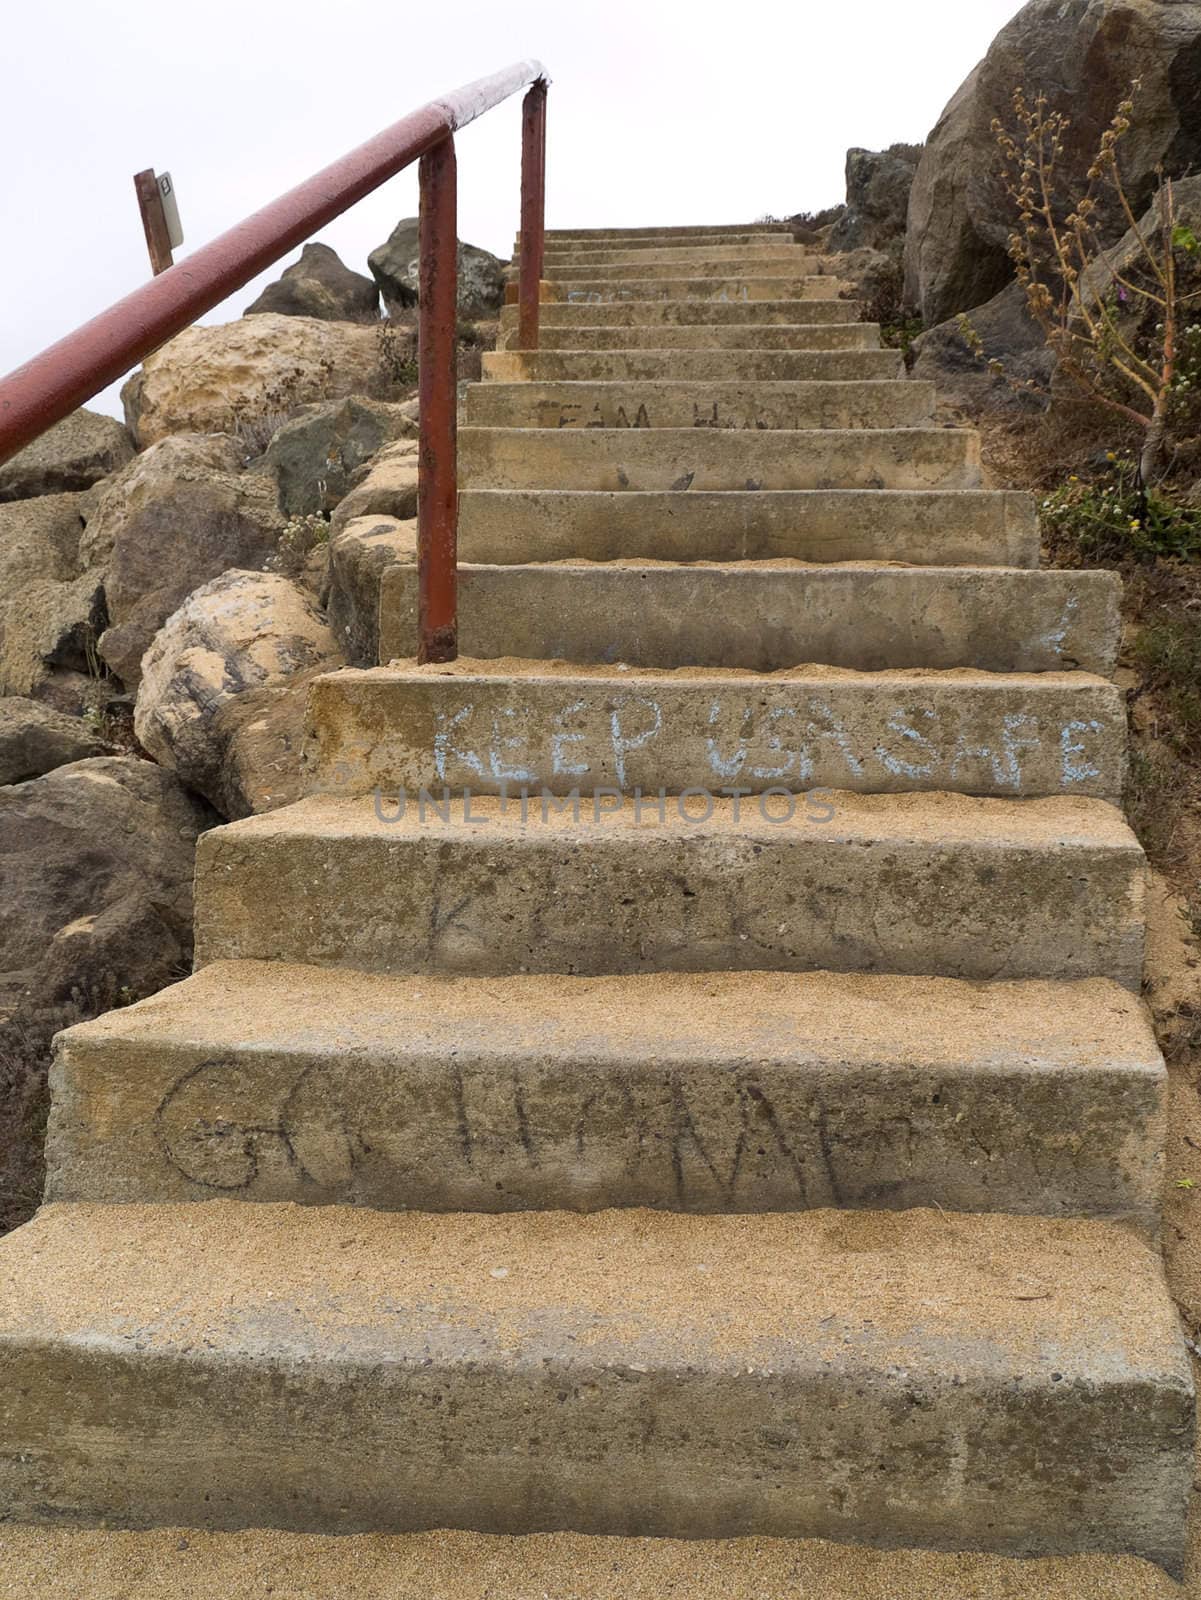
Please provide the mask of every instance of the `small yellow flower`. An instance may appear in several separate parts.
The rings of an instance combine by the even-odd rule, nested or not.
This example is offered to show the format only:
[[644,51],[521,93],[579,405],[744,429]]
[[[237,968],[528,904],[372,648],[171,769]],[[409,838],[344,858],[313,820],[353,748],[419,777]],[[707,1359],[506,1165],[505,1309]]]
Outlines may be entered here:
[[1141,521],[1137,519],[1133,519],[1130,523],[1130,529],[1132,532],[1136,532],[1140,531],[1142,526]]
[[1075,475],[1071,475],[1068,481],[1074,484],[1079,482],[1079,478]]
[[1111,451],[1107,453],[1107,461],[1111,463],[1115,462],[1117,458],[1115,452]]

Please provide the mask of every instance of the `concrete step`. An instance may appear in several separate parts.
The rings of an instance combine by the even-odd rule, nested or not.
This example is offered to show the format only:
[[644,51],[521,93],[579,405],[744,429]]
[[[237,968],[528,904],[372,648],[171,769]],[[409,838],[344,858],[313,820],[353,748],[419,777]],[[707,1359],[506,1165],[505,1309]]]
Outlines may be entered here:
[[881,381],[900,379],[905,375],[900,352],[894,349],[804,350],[712,349],[583,351],[557,350],[484,352],[481,362],[484,380],[510,382],[533,381],[742,381],[750,382]]
[[[717,258],[712,254],[675,256],[661,252],[631,252],[623,258],[608,262],[581,262],[575,265],[556,265],[548,281],[563,285],[593,281],[634,283],[646,279],[678,278],[701,279],[779,276],[801,278],[827,273],[834,277],[838,276],[834,258],[818,257],[787,247],[779,251],[750,253],[743,251],[728,252]],[[514,267],[508,274],[515,281],[518,274]]]
[[820,1207],[981,1211],[1118,1217],[1154,1237],[1163,1183],[1166,1074],[1143,1003],[1111,982],[966,984],[944,979],[748,973],[584,978],[411,979],[273,963],[218,963],[153,998],[59,1034],[48,1150],[48,1200],[161,1203],[220,1198],[426,1211],[592,1210],[635,1206],[699,1213],[784,1212]]
[[809,665],[765,675],[692,666],[670,670],[462,657],[453,664],[418,666],[412,660],[369,670],[344,669],[313,682],[309,697],[305,781],[309,791],[340,793],[450,788],[497,794],[521,784],[553,794],[718,792],[726,786],[761,795],[782,785],[881,794],[936,792],[1021,798],[1068,794],[1118,800],[1126,767],[1126,698],[1111,682],[1083,673],[1000,674],[970,670],[858,672]]
[[1025,1559],[980,1553],[879,1550],[818,1540],[618,1538],[567,1533],[509,1536],[453,1531],[401,1534],[332,1535],[262,1530],[203,1532],[163,1528],[135,1531],[6,1524],[0,1526],[0,1562],[14,1597],[24,1600],[56,1600],[76,1593],[79,1572],[87,1571],[87,1600],[196,1600],[199,1595],[220,1595],[225,1600],[258,1600],[263,1573],[270,1573],[273,1600],[304,1600],[350,1592],[358,1600],[570,1600],[655,1600],[668,1595],[699,1600],[880,1600],[920,1594],[920,1600],[963,1600],[966,1596],[1061,1600],[1067,1595],[1095,1600],[1185,1600],[1185,1592],[1163,1569],[1130,1556],[1085,1554]]
[[[723,667],[766,673],[808,662],[872,672],[895,668],[951,669],[970,666],[991,673],[1032,673],[1076,669],[1105,676],[1113,673],[1118,640],[1120,580],[1101,570],[1049,570],[774,564],[677,565],[580,563],[460,566],[460,648],[466,656],[625,664],[636,667]],[[397,564],[385,570],[380,587],[380,660],[416,655],[417,575],[415,564]]]
[[749,1533],[1029,1553],[1120,1549],[1180,1570],[1191,1472],[1193,1382],[1157,1253],[1123,1227],[1105,1222],[915,1212],[714,1217],[623,1211],[498,1216],[391,1214],[337,1207],[249,1206],[226,1200],[203,1206],[52,1206],[0,1243],[0,1411],[5,1439],[0,1488],[10,1519],[350,1531],[438,1528],[718,1537]]
[[[540,329],[583,326],[688,325],[782,324],[855,323],[860,319],[859,303],[831,296],[768,300],[724,300],[654,299],[643,301],[629,299],[597,304],[578,301],[548,302],[541,306]],[[518,326],[519,307],[508,304],[501,309],[501,329],[507,331]]]
[[[545,239],[548,244],[564,241],[621,240],[640,241],[648,237],[688,240],[700,236],[735,236],[751,232],[762,232],[791,239],[794,231],[792,223],[786,221],[769,223],[759,222],[707,225],[648,226],[627,228],[545,229]],[[519,230],[515,237],[516,247],[520,248],[521,234]]]
[[[770,271],[783,269],[804,274],[814,270],[815,254],[790,242],[778,240],[764,245],[729,244],[708,245],[693,241],[666,247],[638,248],[611,242],[569,246],[551,252],[544,265],[544,276],[553,280],[565,269],[638,266],[682,268],[681,275],[687,275],[694,265],[722,267],[726,263],[737,263],[737,270],[760,268]],[[516,277],[519,266],[514,262],[508,270]]]
[[647,427],[792,430],[914,427],[930,422],[937,401],[933,384],[886,381],[753,384],[660,381],[636,383],[478,383],[467,386],[462,417],[467,425],[528,428],[600,428]]
[[[880,348],[880,330],[877,324],[858,322],[821,322],[797,324],[657,325],[611,326],[547,326],[539,335],[539,350],[725,350],[872,350]],[[497,349],[503,350],[517,343],[516,324],[498,335]]]
[[[765,247],[777,249],[792,242],[787,235],[782,235],[777,231],[750,229],[740,232],[710,232],[681,236],[658,232],[613,237],[547,236],[544,241],[544,258],[551,260],[582,251],[605,249],[626,252],[637,250],[660,250]],[[515,240],[513,250],[514,259],[520,258],[521,244],[519,234]]]
[[1142,979],[1144,859],[1119,811],[1102,801],[1074,797],[1018,801],[935,794],[782,793],[769,799],[633,797],[616,808],[612,799],[517,798],[474,795],[344,797],[318,796],[208,832],[199,842],[196,875],[197,960],[278,960],[393,972],[486,975],[527,971],[590,975],[662,971],[830,970],[996,979],[1109,977],[1137,992]]
[[506,564],[570,560],[613,561],[726,562],[787,559],[813,563],[898,562],[937,567],[955,566],[1036,568],[1040,559],[1037,514],[1033,497],[1019,492],[844,490],[702,492],[695,488],[686,492],[502,490],[466,490],[460,498],[459,553],[465,563]]
[[[590,280],[564,285],[544,280],[542,306],[565,303],[617,303],[627,300],[643,301],[672,300],[739,302],[766,300],[825,300],[839,294],[847,285],[838,277],[827,274],[797,277],[786,275],[768,275],[686,278],[668,277],[639,279],[632,286],[613,280]],[[506,304],[517,304],[517,283],[511,280],[506,286]]]
[[981,480],[979,436],[972,430],[940,428],[785,431],[680,429],[523,429],[465,427],[459,431],[459,481],[462,489],[561,489],[603,491],[658,491],[797,490],[827,488],[950,490],[978,488]]

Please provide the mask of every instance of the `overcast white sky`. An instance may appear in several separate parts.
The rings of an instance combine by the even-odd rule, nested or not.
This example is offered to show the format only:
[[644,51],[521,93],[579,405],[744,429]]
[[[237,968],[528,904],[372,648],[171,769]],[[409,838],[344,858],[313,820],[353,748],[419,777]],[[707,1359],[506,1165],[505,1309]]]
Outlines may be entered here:
[[[597,6],[558,0],[261,0],[13,0],[5,14],[5,87],[0,102],[0,240],[0,373],[8,371],[136,286],[149,273],[131,178],[142,166],[172,171],[187,237],[182,256],[426,100],[528,55],[542,60],[552,77],[548,140],[548,227],[736,222],[818,208],[842,199],[845,149],[921,140],[1002,25],[1021,8],[1016,0],[857,0],[854,5],[798,0],[612,0]],[[508,256],[517,224],[520,126],[516,100],[459,134],[460,237]],[[399,218],[416,212],[416,175],[411,168],[318,235],[359,271]],[[205,321],[237,317],[258,291],[252,284]],[[119,411],[111,393],[97,407]]]

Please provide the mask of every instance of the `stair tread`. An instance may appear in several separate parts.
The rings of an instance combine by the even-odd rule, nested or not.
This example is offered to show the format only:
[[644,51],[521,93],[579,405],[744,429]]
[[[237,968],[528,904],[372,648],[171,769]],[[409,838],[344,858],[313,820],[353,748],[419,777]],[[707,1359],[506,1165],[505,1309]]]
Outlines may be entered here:
[[1000,981],[984,985],[955,979],[866,974],[760,972],[631,974],[587,978],[545,974],[502,975],[488,978],[378,974],[284,962],[219,961],[147,999],[69,1029],[70,1048],[81,1055],[117,1040],[205,1051],[283,1049],[305,1054],[333,1049],[350,1057],[363,1050],[397,1059],[455,1041],[463,1053],[481,1049],[501,1057],[545,1052],[584,1054],[592,1061],[634,1055],[667,1065],[702,1051],[715,1062],[824,1060],[845,1068],[857,1063],[983,1071],[999,1063],[1017,1072],[1090,1074],[1098,1068],[1098,1037],[1104,1035],[1104,1065],[1156,1079],[1163,1067],[1142,1001],[1109,979]]
[[[880,795],[827,791],[835,816],[819,829],[799,818],[794,831],[809,839],[819,832],[823,842],[915,844],[939,843],[949,850],[964,842],[986,852],[1077,848],[1115,852],[1141,862],[1142,852],[1120,809],[1105,801],[1067,796],[1019,800],[974,797],[942,792]],[[485,795],[471,797],[469,819],[462,818],[463,800],[452,797],[450,825],[433,814],[421,819],[414,805],[401,818],[380,821],[373,798],[312,795],[274,811],[245,818],[203,836],[215,859],[227,843],[279,839],[298,834],[335,839],[392,839],[460,833],[465,840],[504,839],[529,831],[516,802]],[[552,807],[544,822],[540,813],[534,831],[573,834],[581,841],[622,838],[624,848],[641,837],[699,839],[707,834],[746,838],[763,837],[778,844],[792,835],[792,825],[766,821],[755,807],[738,809],[734,800],[714,799],[712,816],[702,825],[684,818],[668,806],[665,822],[650,804],[639,818],[632,800],[594,820],[589,810],[580,819]]]
[[1063,1600],[1066,1595],[1098,1600],[1185,1600],[1182,1588],[1160,1568],[1131,1556],[1064,1556],[1024,1559],[982,1554],[876,1550],[821,1541],[754,1538],[679,1540],[569,1534],[506,1536],[447,1531],[419,1534],[295,1534],[267,1529],[228,1533],[168,1528],[142,1532],[9,1526],[0,1528],[0,1559],[11,1594],[26,1600],[59,1600],[77,1593],[80,1573],[87,1570],[87,1600],[192,1600],[211,1594],[226,1600],[262,1600],[264,1573],[269,1572],[274,1600],[311,1600],[318,1595],[352,1594],[356,1600],[579,1600],[662,1600],[668,1595],[698,1600],[885,1600],[1003,1600]]
[[990,1388],[1013,1383],[1032,1392],[1155,1381],[1184,1394],[1192,1388],[1188,1361],[1156,1252],[1121,1227],[1102,1222],[989,1215],[821,1212],[721,1217],[638,1211],[431,1215],[215,1202],[200,1206],[52,1205],[0,1243],[0,1347],[24,1340],[83,1343],[150,1357],[171,1353],[202,1363],[230,1357],[338,1365],[476,1361],[514,1370],[544,1361],[595,1368],[622,1364],[678,1374],[682,1365],[723,1373],[763,1366],[776,1373],[827,1362],[841,1373],[905,1367],[911,1380],[944,1383],[970,1374]]

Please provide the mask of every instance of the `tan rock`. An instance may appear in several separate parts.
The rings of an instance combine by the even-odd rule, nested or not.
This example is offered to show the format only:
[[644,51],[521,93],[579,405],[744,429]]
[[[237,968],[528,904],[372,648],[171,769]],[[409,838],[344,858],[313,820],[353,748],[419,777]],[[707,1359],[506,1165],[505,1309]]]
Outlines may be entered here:
[[275,552],[285,525],[270,478],[243,472],[240,448],[232,436],[187,434],[163,439],[134,460],[107,488],[83,539],[83,549],[91,562],[107,566],[105,589],[109,625],[98,643],[101,656],[131,690],[138,686],[143,656],[160,627],[193,590],[230,569],[262,567]]
[[250,456],[259,454],[278,427],[302,405],[355,393],[381,393],[382,382],[377,331],[370,326],[269,313],[218,326],[193,326],[150,356],[122,390],[127,422],[142,447],[172,433],[235,431],[245,438]]
[[[232,570],[196,591],[164,625],[146,656],[135,709],[135,732],[146,749],[228,816],[243,816],[256,809],[253,796],[268,810],[282,790],[278,773],[293,744],[290,729],[300,716],[278,712],[271,731],[247,733],[242,719],[227,710],[232,699],[254,691],[283,689],[300,673],[341,662],[332,633],[301,589],[281,575]],[[265,761],[277,776],[254,776]],[[240,740],[239,760],[231,760],[231,743]],[[270,749],[270,756],[253,756],[255,743],[260,751]]]
[[379,658],[381,585],[384,572],[398,563],[413,567],[416,561],[416,523],[380,515],[357,517],[333,534],[329,547],[329,621],[349,664],[360,666],[374,666]]

